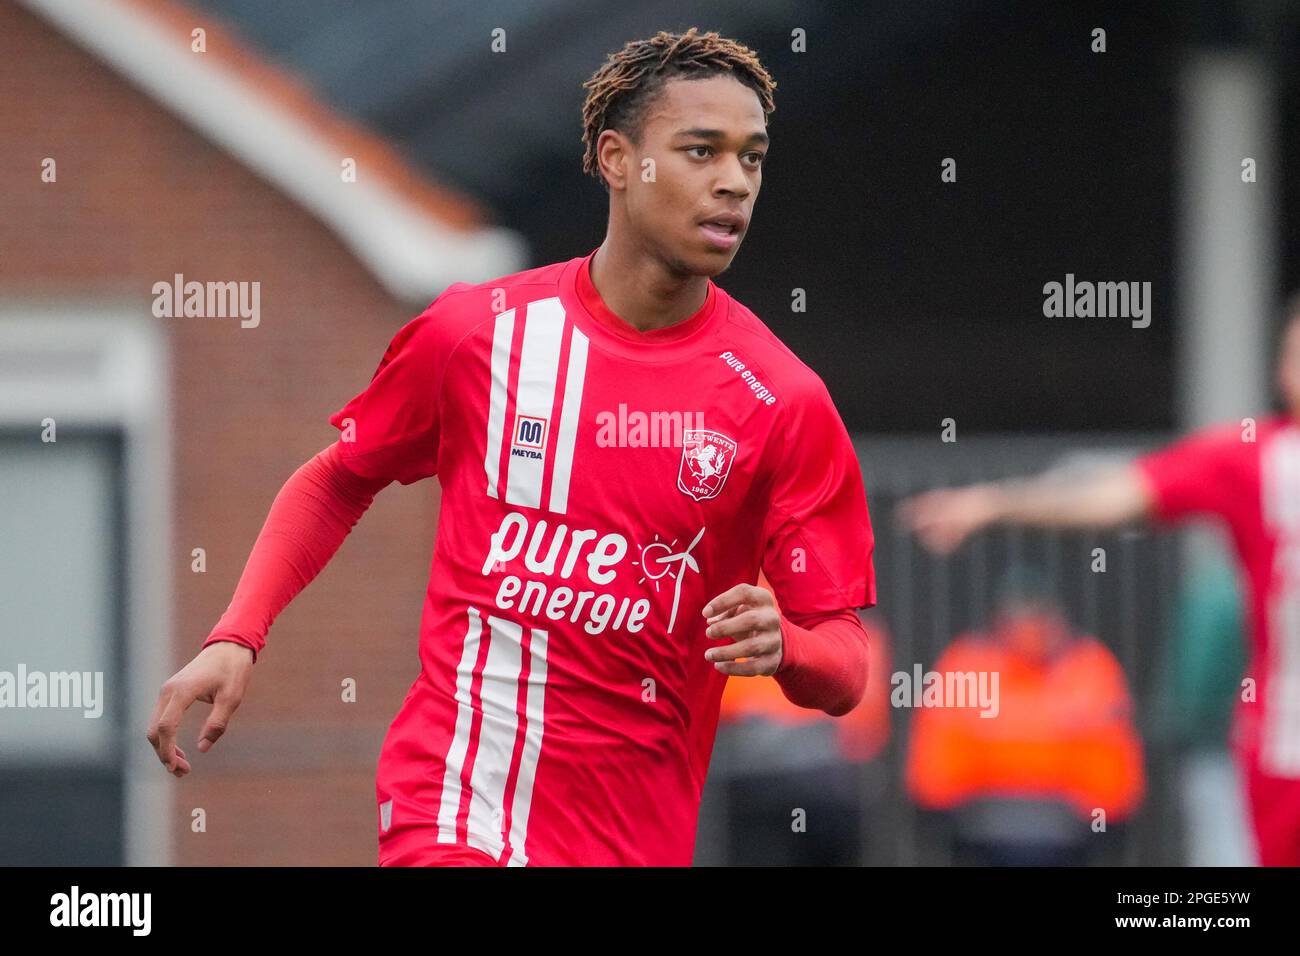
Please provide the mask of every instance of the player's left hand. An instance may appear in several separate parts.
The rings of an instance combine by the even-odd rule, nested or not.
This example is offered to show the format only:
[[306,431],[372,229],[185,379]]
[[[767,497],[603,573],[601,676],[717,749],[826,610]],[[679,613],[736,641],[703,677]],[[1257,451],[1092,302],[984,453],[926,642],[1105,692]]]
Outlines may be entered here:
[[713,599],[702,609],[708,623],[706,635],[713,639],[732,638],[733,644],[708,649],[705,655],[719,671],[730,676],[769,676],[776,672],[782,661],[783,643],[780,616],[770,591],[750,584],[738,584]]

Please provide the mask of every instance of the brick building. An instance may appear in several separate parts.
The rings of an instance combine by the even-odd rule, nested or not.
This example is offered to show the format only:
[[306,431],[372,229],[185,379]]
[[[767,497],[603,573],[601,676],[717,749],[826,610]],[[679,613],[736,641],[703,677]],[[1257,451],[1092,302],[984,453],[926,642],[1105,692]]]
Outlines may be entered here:
[[[0,669],[103,671],[105,708],[97,722],[59,711],[9,711],[0,738],[0,858],[10,863],[368,865],[375,863],[374,768],[384,731],[418,671],[417,630],[437,522],[437,481],[386,489],[325,571],[277,620],[247,696],[223,740],[206,756],[194,744],[208,705],[193,706],[179,736],[195,771],[178,780],[161,768],[144,734],[161,682],[190,659],[227,604],[274,496],[295,469],[337,437],[327,417],[366,385],[393,333],[454,280],[478,281],[526,267],[517,237],[490,226],[474,203],[425,182],[377,139],[348,124],[239,44],[209,17],[166,2],[32,0],[0,4],[0,489],[15,505],[0,523],[0,597],[8,609],[0,633]],[[258,315],[160,316],[158,284],[234,282]],[[356,702],[343,700],[348,680],[355,681]]]

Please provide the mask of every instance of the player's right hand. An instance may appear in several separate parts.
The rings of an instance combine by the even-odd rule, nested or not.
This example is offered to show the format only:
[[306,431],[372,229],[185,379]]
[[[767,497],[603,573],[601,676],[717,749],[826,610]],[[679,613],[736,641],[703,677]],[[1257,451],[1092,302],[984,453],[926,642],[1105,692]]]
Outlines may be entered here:
[[929,550],[942,555],[950,554],[970,535],[996,520],[997,514],[996,492],[989,485],[974,485],[963,488],[943,489],[923,493],[907,499],[899,504],[899,519],[907,529],[913,532]]
[[197,740],[199,752],[207,752],[225,731],[231,716],[242,700],[250,679],[254,661],[253,652],[247,647],[228,641],[220,641],[203,648],[195,658],[163,684],[146,735],[164,766],[175,776],[180,777],[189,772],[191,768],[183,749],[176,745],[176,736],[184,713],[196,700],[214,704]]

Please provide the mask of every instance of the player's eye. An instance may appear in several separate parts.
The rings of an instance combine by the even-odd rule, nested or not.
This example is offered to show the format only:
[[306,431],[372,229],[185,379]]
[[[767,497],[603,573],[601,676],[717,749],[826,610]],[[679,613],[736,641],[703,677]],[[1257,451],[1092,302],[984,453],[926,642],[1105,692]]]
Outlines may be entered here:
[[761,165],[765,157],[764,153],[758,151],[754,151],[746,155],[752,158],[752,164],[756,167]]
[[[691,152],[697,150],[711,151],[711,147],[704,145],[698,145],[694,146],[688,147],[687,146],[686,151]],[[706,156],[699,156],[700,159],[706,158]]]

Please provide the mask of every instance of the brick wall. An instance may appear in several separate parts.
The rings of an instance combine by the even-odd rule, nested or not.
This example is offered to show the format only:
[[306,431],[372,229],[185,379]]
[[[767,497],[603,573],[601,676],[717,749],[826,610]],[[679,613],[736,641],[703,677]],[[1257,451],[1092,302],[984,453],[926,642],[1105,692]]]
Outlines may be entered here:
[[[225,608],[275,494],[297,467],[336,438],[327,417],[367,383],[391,335],[420,308],[394,302],[321,224],[48,25],[9,2],[0,7],[0,299],[56,298],[67,301],[124,303],[163,328],[172,356],[175,631],[171,646],[156,649],[178,668],[191,657]],[[373,771],[384,731],[418,671],[417,631],[436,523],[437,482],[385,489],[329,565],[274,625],[248,695],[222,741],[206,756],[193,746],[208,705],[196,704],[184,720],[180,741],[196,769],[174,784],[179,795],[173,820],[178,864],[374,864],[376,853]],[[179,273],[192,280],[261,282],[261,326],[243,330],[237,318],[151,318],[152,285]],[[342,703],[339,684],[350,676],[359,686],[357,703]],[[207,810],[207,833],[190,833],[192,808]],[[57,160],[57,183],[40,182],[42,158]],[[194,547],[207,550],[206,574],[189,570]],[[128,744],[148,749],[142,726]]]

